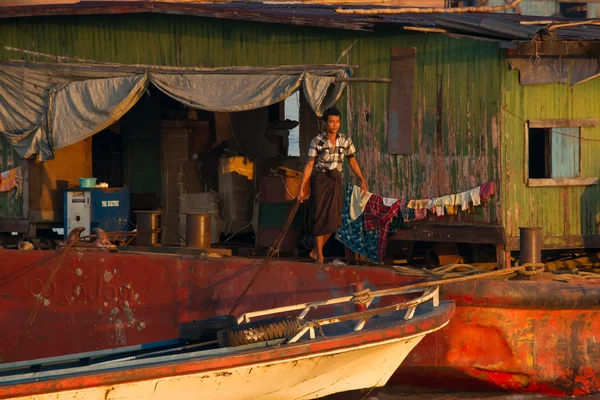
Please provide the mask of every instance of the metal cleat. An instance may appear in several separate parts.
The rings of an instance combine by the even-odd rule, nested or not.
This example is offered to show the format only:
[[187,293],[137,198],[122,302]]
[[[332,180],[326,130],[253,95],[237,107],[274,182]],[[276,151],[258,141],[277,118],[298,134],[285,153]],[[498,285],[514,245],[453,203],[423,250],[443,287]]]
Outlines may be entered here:
[[59,244],[58,248],[68,247],[91,249],[101,249],[116,250],[116,246],[110,241],[107,233],[102,229],[97,227],[92,229],[96,235],[96,239],[91,242],[85,241],[81,241],[81,233],[86,229],[82,227],[77,227],[72,230],[69,234],[66,240]]

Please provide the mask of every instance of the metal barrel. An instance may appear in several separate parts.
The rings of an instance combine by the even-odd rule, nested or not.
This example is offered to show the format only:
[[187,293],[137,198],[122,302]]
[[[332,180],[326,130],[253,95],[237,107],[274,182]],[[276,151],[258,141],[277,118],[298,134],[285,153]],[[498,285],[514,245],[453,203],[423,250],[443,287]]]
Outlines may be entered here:
[[154,211],[134,211],[137,215],[137,230],[136,245],[145,246],[154,246],[161,245],[161,218],[163,211],[156,210]]
[[521,265],[528,263],[541,263],[542,261],[541,257],[542,243],[542,230],[538,227],[520,227],[520,251],[519,260]]
[[189,247],[203,249],[209,249],[211,245],[211,214],[205,213],[186,213],[186,246]]

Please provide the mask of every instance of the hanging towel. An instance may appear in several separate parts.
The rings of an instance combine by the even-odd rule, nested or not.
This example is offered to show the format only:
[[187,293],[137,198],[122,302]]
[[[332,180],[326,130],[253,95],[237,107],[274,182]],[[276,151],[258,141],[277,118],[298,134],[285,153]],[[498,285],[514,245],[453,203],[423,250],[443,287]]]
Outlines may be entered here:
[[460,205],[462,211],[466,211],[469,207],[469,202],[472,202],[474,206],[480,205],[480,187],[477,187],[470,190],[460,193],[456,195],[456,205]]
[[431,199],[421,199],[417,200],[410,200],[407,207],[414,210],[414,220],[421,220],[426,218],[427,213],[427,209],[429,208],[431,203]]
[[449,215],[457,215],[458,213],[458,205],[450,205],[446,206],[446,210],[448,214]]
[[351,185],[353,186],[350,202],[349,215],[352,221],[356,220],[359,216],[363,214],[364,209],[368,201],[372,194],[373,193],[367,192],[363,198],[361,188],[355,185]]
[[378,239],[376,230],[366,232],[364,229],[364,213],[354,220],[350,219],[350,202],[353,190],[352,185],[348,185],[344,198],[344,202],[342,212],[342,226],[337,230],[336,239],[352,251],[363,256],[372,262],[378,263],[382,261],[378,257]]
[[399,199],[389,198],[382,198],[383,200],[383,205],[387,207],[392,207],[398,200]]
[[492,181],[481,185],[480,190],[480,198],[486,200],[492,195],[495,193],[495,186],[494,181]]
[[17,167],[19,168],[12,169],[1,173],[0,176],[2,180],[0,183],[0,192],[7,192],[13,189],[18,186],[17,180],[17,176],[21,177],[21,170],[20,172],[21,167]]

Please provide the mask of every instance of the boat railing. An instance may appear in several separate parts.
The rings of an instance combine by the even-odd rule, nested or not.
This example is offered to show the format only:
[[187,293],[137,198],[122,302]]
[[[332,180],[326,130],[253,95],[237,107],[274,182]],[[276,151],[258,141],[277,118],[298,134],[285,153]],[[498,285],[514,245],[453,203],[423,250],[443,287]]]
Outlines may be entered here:
[[[308,332],[310,339],[314,339],[316,335],[315,329],[321,330],[322,326],[349,321],[358,320],[354,327],[355,332],[363,329],[367,321],[373,316],[407,309],[403,319],[408,320],[414,316],[416,309],[419,305],[431,300],[433,307],[439,307],[439,286],[420,289],[405,290],[401,288],[384,290],[368,295],[367,299],[358,303],[365,306],[356,308],[364,310],[343,315],[313,320],[307,320],[297,333],[286,342],[289,343],[296,342]],[[288,313],[293,311],[302,310],[298,316],[299,319],[305,319],[309,312],[323,307],[346,303],[357,304],[357,294],[325,300],[279,307],[245,313],[238,318],[238,323],[249,323],[252,318],[283,313]],[[387,306],[371,309],[367,309],[375,299],[380,297],[402,295],[412,293],[422,293],[419,297]]]

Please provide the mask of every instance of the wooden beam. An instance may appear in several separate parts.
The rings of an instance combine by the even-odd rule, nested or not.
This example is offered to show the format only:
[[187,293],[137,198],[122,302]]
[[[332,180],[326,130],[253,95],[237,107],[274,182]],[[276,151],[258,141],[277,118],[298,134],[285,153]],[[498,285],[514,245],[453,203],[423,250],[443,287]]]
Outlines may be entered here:
[[0,232],[10,232],[27,233],[29,230],[29,220],[25,219],[0,218]]
[[409,229],[398,229],[388,240],[415,241],[442,242],[465,243],[502,244],[505,242],[505,235],[504,228],[500,226],[468,225],[449,225],[421,223],[416,222]]
[[592,177],[590,178],[548,178],[532,179],[528,179],[527,184],[528,187],[549,187],[572,186],[589,186],[594,185],[600,182],[600,178],[596,177]]
[[[542,249],[545,250],[571,249],[582,248],[600,248],[600,235],[596,235],[592,236],[547,236],[543,237],[543,242]],[[518,237],[510,237],[507,239],[506,250],[511,251],[520,249],[520,238]]]
[[581,127],[595,127],[599,124],[597,119],[549,119],[545,120],[528,120],[529,128],[558,128]]
[[364,82],[383,83],[390,83],[392,79],[388,78],[372,78],[353,77],[349,78],[336,78],[335,81],[338,82]]

